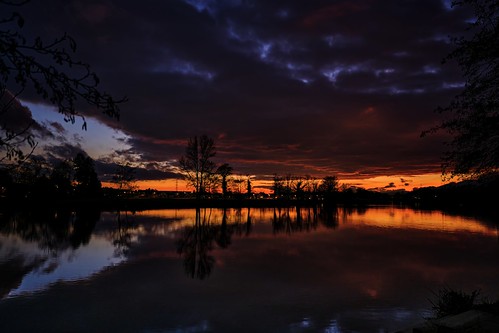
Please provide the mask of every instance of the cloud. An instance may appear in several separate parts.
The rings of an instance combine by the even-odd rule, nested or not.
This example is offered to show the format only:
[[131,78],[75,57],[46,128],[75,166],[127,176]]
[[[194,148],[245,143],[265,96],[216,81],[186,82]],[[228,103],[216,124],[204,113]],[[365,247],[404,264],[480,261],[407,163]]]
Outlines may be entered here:
[[[133,168],[135,180],[140,181],[154,180],[173,179],[177,179],[181,178],[179,174],[160,168],[148,164],[149,165],[142,165],[135,167],[129,166]],[[109,182],[113,181],[113,177],[118,169],[120,164],[103,160],[95,160],[95,169],[99,176],[100,180],[105,182]]]
[[26,5],[27,32],[51,36],[58,31],[67,31],[78,40],[78,57],[87,60],[101,77],[102,88],[119,96],[127,95],[131,100],[123,106],[121,121],[117,123],[87,108],[82,111],[113,127],[118,127],[129,136],[131,148],[144,162],[173,161],[183,153],[187,138],[204,133],[217,138],[218,160],[235,165],[242,172],[261,175],[277,173],[308,173],[320,176],[333,173],[368,176],[388,174],[440,172],[441,136],[419,139],[420,132],[434,125],[439,117],[432,111],[439,105],[444,105],[459,91],[462,78],[455,64],[441,66],[440,61],[452,48],[446,36],[457,35],[464,31],[468,13],[461,9],[448,10],[445,2],[427,0],[403,4],[399,1],[342,1],[325,5],[310,1],[197,1],[193,0],[156,2],[121,1],[116,3],[94,0],[84,5],[79,1]]
[[23,135],[36,135],[44,139],[53,137],[51,130],[33,119],[33,115],[28,107],[22,105],[20,101],[8,90],[5,90],[0,96],[0,130]]
[[85,151],[82,148],[79,144],[75,144],[67,142],[59,142],[59,143],[47,145],[43,147],[44,153],[47,157],[48,161],[53,165],[54,165],[61,161],[74,159],[78,155],[76,154],[82,153],[86,155]]
[[394,188],[398,187],[394,184],[396,183],[390,182],[389,184],[383,187],[385,189]]

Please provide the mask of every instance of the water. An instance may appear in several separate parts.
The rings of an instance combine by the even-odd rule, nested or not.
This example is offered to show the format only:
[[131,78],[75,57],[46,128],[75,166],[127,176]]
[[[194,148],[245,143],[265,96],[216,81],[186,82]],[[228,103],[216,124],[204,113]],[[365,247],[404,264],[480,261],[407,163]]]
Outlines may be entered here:
[[432,292],[445,285],[468,291],[479,289],[492,299],[499,298],[499,237],[496,223],[467,217],[447,215],[437,211],[428,212],[386,207],[355,210],[341,208],[328,210],[300,209],[204,209],[160,210],[129,213],[102,212],[0,215],[0,332],[107,332],[391,332],[411,325],[430,315]]

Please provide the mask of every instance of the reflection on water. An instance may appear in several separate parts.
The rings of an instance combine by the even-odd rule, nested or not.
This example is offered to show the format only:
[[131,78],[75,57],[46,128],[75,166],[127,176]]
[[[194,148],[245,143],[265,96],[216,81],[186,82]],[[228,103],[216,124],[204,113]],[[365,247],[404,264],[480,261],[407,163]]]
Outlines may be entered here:
[[64,211],[60,212],[44,212],[36,215],[24,214],[2,215],[0,221],[0,266],[3,272],[0,282],[0,296],[14,296],[24,293],[43,290],[55,282],[79,280],[86,278],[108,266],[118,264],[125,259],[126,250],[131,246],[134,240],[130,232],[132,228],[125,215],[125,222],[118,211],[117,215],[117,223],[104,233],[96,232],[95,227],[101,217],[99,211],[87,211],[75,213]]
[[[91,238],[86,246],[76,249],[68,249],[60,251],[56,256],[46,256],[43,252],[35,256],[37,262],[23,260],[22,266],[27,266],[32,265],[33,270],[23,277],[21,284],[16,288],[10,291],[7,295],[14,296],[28,292],[33,292],[45,289],[52,283],[59,281],[68,281],[84,279],[99,271],[104,267],[117,264],[125,259],[121,256],[114,256],[115,248],[107,239],[97,236]],[[22,241],[17,243],[22,248],[26,246]],[[11,240],[9,239],[4,243],[8,248]],[[34,251],[27,254],[32,256]],[[21,254],[19,250],[18,255]]]
[[[437,211],[418,211],[393,207],[362,209],[298,207],[267,209],[197,209],[161,210],[138,212],[70,212],[0,215],[0,298],[0,311],[9,319],[0,321],[0,330],[32,331],[35,325],[21,319],[25,317],[33,318],[41,330],[68,331],[108,330],[130,332],[160,331],[193,332],[209,331],[360,332],[387,332],[419,320],[428,314],[430,290],[445,284],[469,290],[479,288],[492,297],[499,296],[497,256],[499,252],[498,224],[489,224],[476,219],[447,215]],[[99,309],[115,309],[114,314]],[[73,312],[69,309],[86,309]]]

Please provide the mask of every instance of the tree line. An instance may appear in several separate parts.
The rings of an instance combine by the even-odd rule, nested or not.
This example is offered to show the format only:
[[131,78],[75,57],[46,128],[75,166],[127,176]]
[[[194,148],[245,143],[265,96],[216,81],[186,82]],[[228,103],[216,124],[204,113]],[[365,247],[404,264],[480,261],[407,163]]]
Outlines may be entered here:
[[73,159],[63,160],[52,166],[43,159],[33,156],[14,167],[0,169],[0,195],[10,198],[15,199],[37,200],[51,198],[55,199],[84,198],[95,198],[101,196],[102,186],[94,167],[94,161],[88,156],[83,153],[78,153]]
[[[104,194],[104,189],[96,171],[94,160],[84,152],[78,152],[73,159],[60,160],[53,164],[41,157],[33,155],[17,164],[11,164],[6,167],[0,167],[0,199],[5,198],[17,200],[36,200],[44,202],[48,200],[89,199],[101,199]],[[112,177],[109,181],[114,184],[116,190],[113,196],[122,196],[127,193],[132,192],[135,188],[135,169],[128,164],[117,164]]]
[[[208,194],[218,193],[220,187],[223,198],[238,196],[245,194],[249,198],[253,197],[252,175],[241,176],[233,174],[233,169],[227,162],[219,165],[213,160],[216,155],[216,148],[214,140],[206,135],[190,137],[185,152],[179,161],[180,168],[183,176],[188,185],[194,190],[197,198],[200,198]],[[339,183],[336,176],[327,176],[322,179],[318,179],[311,176],[294,176],[289,174],[284,176],[274,174],[272,189],[274,198],[303,199],[322,198],[329,199],[333,199],[334,195],[339,189]]]

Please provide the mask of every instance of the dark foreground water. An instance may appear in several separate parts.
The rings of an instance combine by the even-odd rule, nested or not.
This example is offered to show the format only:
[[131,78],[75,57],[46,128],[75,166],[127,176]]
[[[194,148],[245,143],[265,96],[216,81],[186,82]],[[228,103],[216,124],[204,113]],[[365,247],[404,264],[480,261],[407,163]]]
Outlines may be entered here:
[[445,285],[467,291],[479,289],[492,299],[499,298],[499,235],[495,222],[429,212],[392,208],[372,208],[364,210],[332,209],[331,210],[294,209],[242,209],[170,210],[145,211],[134,214],[98,213],[84,213],[0,215],[0,332],[343,332],[389,332],[406,327],[430,315],[432,292]]

